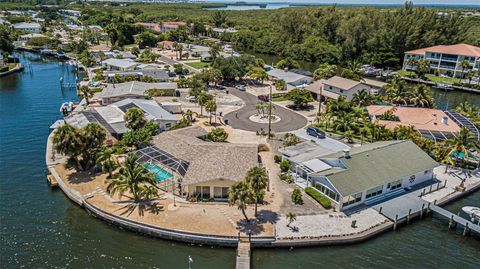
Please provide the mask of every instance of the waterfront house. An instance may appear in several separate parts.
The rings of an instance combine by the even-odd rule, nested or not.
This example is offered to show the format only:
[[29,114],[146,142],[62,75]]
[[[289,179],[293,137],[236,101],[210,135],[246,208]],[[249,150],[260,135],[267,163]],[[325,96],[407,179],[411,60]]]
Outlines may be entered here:
[[380,201],[394,195],[400,195],[408,189],[420,184],[434,183],[434,175],[433,170],[438,164],[433,159],[410,140],[401,141],[384,141],[368,144],[340,152],[324,155],[311,160],[317,168],[315,173],[309,175],[309,184],[318,191],[330,199],[337,210],[344,210],[364,204],[369,204]]
[[[446,113],[441,110],[435,109],[415,107],[386,106],[374,105],[369,105],[367,108],[369,114],[372,121],[378,120],[378,123],[392,130],[397,126],[412,126],[424,137],[436,140],[441,141],[451,138],[453,134],[460,131],[459,125],[454,121],[450,119]],[[386,113],[391,114],[390,119],[385,118]]]
[[359,81],[349,79],[338,76],[335,76],[325,80],[320,81],[309,90],[317,93],[317,92],[321,82],[322,86],[322,95],[327,98],[336,99],[341,96],[344,96],[348,101],[352,100],[355,94],[362,90],[364,90],[370,93],[378,93],[381,89],[386,83],[368,79],[362,79]]
[[130,59],[123,59],[111,58],[106,60],[102,61],[102,66],[106,67],[108,71],[121,71],[134,70],[134,68],[141,64]]
[[[417,67],[408,65],[409,59],[414,58],[418,60],[424,59],[428,60],[430,67],[429,73],[437,75],[444,75],[450,77],[461,78],[465,78],[467,73],[476,70],[480,70],[480,47],[478,47],[461,43],[463,44],[447,45],[442,45],[418,49],[405,52],[403,66],[403,70],[412,70]],[[471,65],[465,69],[460,63],[466,61]]]
[[88,123],[95,122],[103,126],[107,130],[109,134],[116,138],[120,138],[128,129],[125,125],[125,121],[124,116],[127,110],[131,108],[137,108],[143,111],[147,120],[154,120],[159,123],[159,131],[169,130],[173,125],[179,121],[176,117],[166,110],[161,107],[157,102],[150,100],[129,98],[106,106],[97,107],[72,114],[64,118],[66,123],[78,128],[85,127]]
[[12,26],[16,29],[16,30],[31,33],[40,33],[41,29],[41,25],[39,23],[33,22],[28,23],[26,22],[20,22],[22,23],[17,23]]
[[160,83],[148,83],[136,81],[131,81],[123,83],[115,84],[108,84],[107,86],[99,95],[100,100],[103,105],[107,105],[124,99],[131,98],[144,98],[148,97],[148,91],[154,89],[170,91],[172,92],[172,96],[174,95],[177,88],[177,83],[168,83],[164,82]]
[[166,33],[173,30],[177,30],[177,29],[182,26],[186,26],[188,25],[184,22],[179,22],[165,21],[167,22],[162,22],[160,26],[160,32],[162,33]]
[[153,138],[153,146],[139,150],[135,153],[140,156],[140,161],[146,163],[150,163],[174,174],[176,178],[180,179],[181,183],[182,194],[191,197],[197,197],[206,199],[225,200],[228,198],[228,192],[231,186],[235,183],[243,180],[248,170],[253,167],[259,165],[258,160],[258,149],[256,145],[250,144],[222,143],[208,142],[202,139],[208,133],[201,127],[195,126],[174,130],[161,133]]
[[146,69],[131,70],[121,71],[107,71],[107,80],[108,84],[113,82],[115,77],[118,76],[122,77],[125,76],[135,76],[136,81],[137,80],[141,80],[143,78],[147,77],[151,78],[157,82],[168,82],[170,78],[169,79],[168,73],[166,70],[162,69],[150,69],[146,68]]

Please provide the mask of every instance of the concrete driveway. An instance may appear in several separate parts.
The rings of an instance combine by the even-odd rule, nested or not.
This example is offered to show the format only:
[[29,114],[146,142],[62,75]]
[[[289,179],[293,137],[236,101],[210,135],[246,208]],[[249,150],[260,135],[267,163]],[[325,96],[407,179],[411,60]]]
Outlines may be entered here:
[[295,131],[291,133],[293,133],[299,137],[300,137],[306,140],[313,140],[316,144],[320,145],[320,146],[335,152],[339,152],[350,148],[348,145],[336,140],[329,137],[322,139],[311,136],[307,134],[305,129]]
[[[257,97],[247,92],[238,90],[232,87],[228,87],[227,89],[231,94],[240,98],[245,102],[245,106],[244,106],[238,110],[229,113],[224,116],[224,120],[228,120],[228,124],[233,128],[238,129],[255,132],[262,129],[267,132],[268,130],[268,123],[257,123],[250,120],[249,117],[257,113],[255,106],[258,101]],[[276,108],[271,113],[280,117],[280,121],[271,124],[272,130],[274,132],[286,132],[300,129],[308,123],[306,118],[302,115],[290,110],[274,104],[272,105]]]

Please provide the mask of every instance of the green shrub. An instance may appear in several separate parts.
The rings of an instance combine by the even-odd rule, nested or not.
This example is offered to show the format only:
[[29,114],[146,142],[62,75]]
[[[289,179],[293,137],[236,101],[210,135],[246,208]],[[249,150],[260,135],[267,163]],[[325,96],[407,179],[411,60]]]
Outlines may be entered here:
[[9,70],[9,67],[7,66],[0,66],[0,72],[5,72]]
[[287,160],[282,160],[280,163],[280,169],[282,173],[285,173],[289,171],[290,167],[290,162]]
[[326,209],[328,209],[332,207],[331,202],[328,198],[319,192],[315,189],[311,187],[307,187],[306,189],[305,187],[305,192],[319,203]]
[[293,182],[293,177],[290,175],[286,173],[280,173],[279,176],[279,178],[289,184]]
[[296,204],[300,204],[303,202],[302,195],[302,194],[300,190],[301,189],[295,188],[292,193],[291,196],[292,202]]
[[274,159],[275,163],[280,163],[282,160],[282,156],[280,155],[274,155]]

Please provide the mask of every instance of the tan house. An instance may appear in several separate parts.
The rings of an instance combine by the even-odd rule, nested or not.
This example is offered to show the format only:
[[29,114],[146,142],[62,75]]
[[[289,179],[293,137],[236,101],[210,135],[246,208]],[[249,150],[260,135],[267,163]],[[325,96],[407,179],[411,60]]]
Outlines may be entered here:
[[386,83],[381,82],[369,79],[364,79],[357,81],[345,78],[339,76],[335,76],[331,78],[323,81],[322,96],[333,99],[338,99],[338,97],[343,96],[349,101],[353,100],[354,95],[363,89],[369,93],[378,93],[381,89]]
[[[259,165],[258,160],[258,150],[257,146],[252,144],[220,143],[208,142],[199,138],[207,135],[207,131],[198,126],[190,127],[164,132],[154,137],[153,142],[153,146],[137,151],[142,162],[152,164],[164,170],[172,173],[181,182],[182,194],[189,197],[212,198],[218,200],[223,200],[228,198],[228,192],[231,186],[235,183],[243,180],[248,170],[253,167]],[[162,157],[154,158],[154,156],[164,156]]]

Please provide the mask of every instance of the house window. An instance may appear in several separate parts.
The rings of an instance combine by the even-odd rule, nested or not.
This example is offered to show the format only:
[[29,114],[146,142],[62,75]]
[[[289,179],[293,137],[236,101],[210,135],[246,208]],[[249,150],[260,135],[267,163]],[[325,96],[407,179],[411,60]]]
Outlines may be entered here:
[[362,198],[362,192],[361,192],[354,194],[343,199],[343,202],[344,200],[343,206],[346,206],[360,202]]
[[210,187],[208,186],[196,186],[194,196],[197,196],[203,198],[210,198]]
[[400,188],[402,185],[402,180],[398,180],[390,183],[388,183],[387,188],[391,189],[389,190],[394,190]]
[[366,196],[367,199],[378,195],[382,194],[383,190],[383,185],[376,187],[371,189],[367,191]]
[[340,92],[343,93],[345,91],[341,89]]
[[329,86],[329,89],[332,90],[332,86]]
[[165,125],[167,129],[170,128],[171,128],[171,123],[166,123]]
[[227,187],[214,187],[214,198],[223,199],[224,199],[228,198],[228,194],[229,188]]

